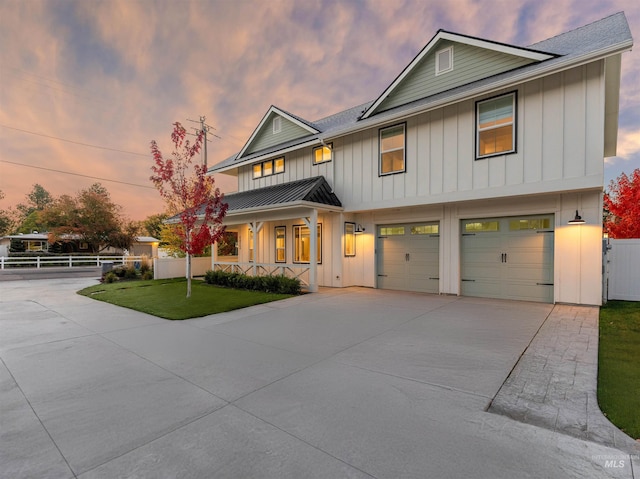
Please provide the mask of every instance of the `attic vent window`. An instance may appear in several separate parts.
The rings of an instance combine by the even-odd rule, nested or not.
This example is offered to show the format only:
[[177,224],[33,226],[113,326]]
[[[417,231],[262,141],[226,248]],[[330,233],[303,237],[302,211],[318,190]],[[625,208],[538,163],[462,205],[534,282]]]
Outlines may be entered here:
[[442,50],[441,50],[436,53],[436,76],[453,70],[453,46],[451,46]]
[[272,123],[272,130],[273,134],[276,134],[281,132],[281,117],[274,117]]

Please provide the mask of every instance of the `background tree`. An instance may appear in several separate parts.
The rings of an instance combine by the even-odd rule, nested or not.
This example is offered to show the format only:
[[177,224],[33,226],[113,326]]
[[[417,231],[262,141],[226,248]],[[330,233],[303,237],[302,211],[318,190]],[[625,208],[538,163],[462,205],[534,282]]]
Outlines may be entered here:
[[34,211],[40,211],[42,210],[53,202],[53,198],[47,190],[39,184],[34,184],[30,193],[26,195],[27,203],[25,204],[20,203],[15,207],[26,217]]
[[19,224],[17,228],[17,232],[22,233],[30,233],[34,231],[43,231],[47,229],[45,224],[41,222],[40,214],[47,206],[51,205],[54,199],[50,193],[45,188],[39,184],[34,184],[30,193],[26,195],[27,203],[19,203],[16,207],[18,218],[17,220]]
[[67,195],[62,195],[56,199],[40,213],[40,218],[43,224],[47,225],[50,235],[49,242],[69,242],[73,240],[78,240],[88,243],[91,252],[97,253],[109,247],[121,249],[129,249],[135,240],[137,233],[136,225],[128,223],[121,217],[121,207],[112,201],[108,192],[101,184],[97,183],[86,189],[82,190],[74,197]]
[[[0,236],[8,235],[12,233],[14,228],[14,212],[9,209],[5,210],[0,208]],[[4,194],[0,189],[0,200],[4,199]]]
[[168,213],[174,216],[176,233],[181,241],[181,248],[186,254],[187,297],[191,297],[191,255],[202,253],[205,247],[215,242],[225,232],[222,223],[228,206],[223,200],[223,196],[215,185],[213,177],[206,175],[206,166],[193,163],[193,158],[200,150],[204,138],[201,131],[192,145],[186,137],[186,129],[176,121],[171,137],[175,149],[170,158],[164,158],[155,140],[151,142],[151,150],[155,164],[151,167],[153,174],[150,178],[167,204]]
[[611,238],[640,238],[640,169],[635,169],[629,177],[623,172],[616,181],[610,181],[609,190],[604,193],[604,228]]
[[164,225],[163,223],[169,216],[165,213],[158,213],[160,214],[151,215],[141,222],[141,231],[145,231],[147,235],[160,239],[162,231]]

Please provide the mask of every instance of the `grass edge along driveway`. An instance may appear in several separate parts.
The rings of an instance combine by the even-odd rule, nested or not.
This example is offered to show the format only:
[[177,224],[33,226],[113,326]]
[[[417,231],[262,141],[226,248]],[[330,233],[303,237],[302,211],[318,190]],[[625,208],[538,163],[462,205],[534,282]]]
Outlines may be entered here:
[[232,289],[210,285],[200,281],[193,281],[191,298],[186,298],[186,279],[181,278],[173,280],[126,281],[107,284],[102,283],[80,290],[78,294],[109,303],[167,319],[178,320],[200,317],[266,303],[291,297],[291,295]]
[[640,438],[640,369],[640,302],[618,301],[610,301],[600,309],[599,333],[598,376],[598,402],[601,409],[610,421],[627,434],[635,439]]

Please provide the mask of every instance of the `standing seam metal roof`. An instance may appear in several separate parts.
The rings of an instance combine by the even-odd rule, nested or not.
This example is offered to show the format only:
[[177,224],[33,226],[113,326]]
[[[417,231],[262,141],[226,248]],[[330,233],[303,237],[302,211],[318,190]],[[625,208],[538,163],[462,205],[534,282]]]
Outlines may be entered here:
[[323,176],[314,177],[282,184],[270,186],[252,190],[229,194],[224,196],[224,200],[229,206],[227,212],[231,213],[250,208],[273,206],[302,201],[306,201],[336,207],[342,207],[341,203]]

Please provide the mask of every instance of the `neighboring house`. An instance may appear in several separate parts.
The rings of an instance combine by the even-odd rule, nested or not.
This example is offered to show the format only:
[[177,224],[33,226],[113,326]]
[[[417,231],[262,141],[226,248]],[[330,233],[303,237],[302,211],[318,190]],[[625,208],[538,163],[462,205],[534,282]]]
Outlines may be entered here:
[[[309,266],[309,288],[354,286],[548,302],[600,304],[602,296],[602,226],[603,158],[616,155],[621,55],[632,48],[632,36],[623,12],[524,48],[440,30],[403,71],[375,100],[312,122],[272,105],[239,153],[210,168],[209,173],[237,175],[238,192],[224,196],[230,207],[223,224],[239,235],[238,264]],[[567,224],[578,214],[585,222],[580,225]]]
[[[11,235],[0,237],[0,256],[9,256],[12,246],[18,244],[21,251],[34,253],[43,252],[53,252],[61,254],[78,253],[90,253],[89,245],[85,242],[76,238],[68,238],[62,242],[57,242],[56,247],[49,242],[49,233],[35,233]],[[155,238],[147,236],[139,236],[133,244],[129,254],[136,256],[146,255],[153,258],[158,256],[158,250],[159,240]],[[123,254],[122,250],[110,247],[100,252],[103,255],[112,254]]]

